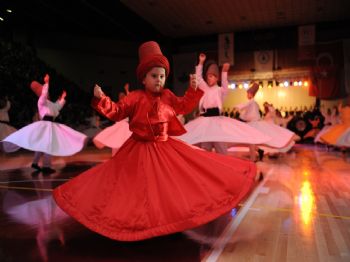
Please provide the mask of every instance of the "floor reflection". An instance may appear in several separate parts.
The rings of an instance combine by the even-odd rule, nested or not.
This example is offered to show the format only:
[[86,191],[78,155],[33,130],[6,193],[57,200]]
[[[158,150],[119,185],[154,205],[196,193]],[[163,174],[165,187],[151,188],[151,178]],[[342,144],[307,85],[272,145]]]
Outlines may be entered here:
[[[350,237],[348,232],[350,217],[349,205],[350,187],[349,180],[350,156],[313,148],[297,148],[292,152],[276,159],[265,159],[257,164],[264,175],[264,179],[254,192],[255,196],[249,204],[245,202],[238,210],[234,210],[207,224],[184,232],[137,242],[122,242],[109,239],[93,232],[78,223],[58,208],[51,196],[53,188],[97,164],[96,160],[101,161],[110,158],[110,152],[98,155],[99,151],[91,150],[68,159],[56,159],[55,165],[56,173],[47,176],[30,168],[32,154],[17,156],[22,168],[13,168],[16,159],[4,158],[0,155],[1,168],[0,175],[0,202],[2,206],[0,210],[0,261],[40,261],[107,261],[125,262],[136,261],[149,261],[156,262],[163,261],[190,262],[203,261],[216,252],[219,261],[303,261],[302,257],[310,258],[310,261],[318,261],[322,258],[328,261],[346,261],[350,256]],[[318,237],[326,240],[324,253],[320,253]],[[6,162],[10,159],[11,166],[6,170]],[[334,257],[328,255],[328,250],[332,250]],[[336,248],[336,243],[346,243]],[[239,218],[245,209],[247,214]],[[329,219],[337,219],[335,224]],[[295,252],[290,251],[291,246]]]

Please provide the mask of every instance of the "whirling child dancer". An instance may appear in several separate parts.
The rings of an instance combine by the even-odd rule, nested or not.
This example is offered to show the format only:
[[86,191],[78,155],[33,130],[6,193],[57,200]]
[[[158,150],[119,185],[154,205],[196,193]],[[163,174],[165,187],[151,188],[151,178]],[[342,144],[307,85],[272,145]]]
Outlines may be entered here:
[[178,138],[188,143],[197,145],[210,152],[215,147],[215,152],[226,155],[227,153],[227,144],[242,144],[247,146],[250,144],[261,144],[269,140],[271,138],[246,124],[232,118],[221,116],[223,101],[228,92],[228,71],[230,66],[227,62],[223,66],[221,74],[221,80],[222,88],[217,84],[220,78],[219,73],[219,66],[215,63],[211,62],[206,66],[208,67],[205,73],[205,80],[202,76],[203,72],[203,66],[206,59],[206,55],[202,53],[199,56],[199,62],[196,68],[196,76],[198,80],[198,87],[205,93],[199,103],[199,109],[201,116],[191,121],[185,125],[186,133]]
[[250,126],[255,128],[259,131],[265,134],[270,136],[271,138],[268,142],[264,143],[264,146],[258,149],[253,145],[250,146],[250,151],[251,155],[255,153],[256,149],[258,152],[260,161],[263,157],[265,151],[272,153],[281,152],[285,152],[289,150],[294,144],[294,140],[297,137],[294,132],[292,132],[285,128],[283,128],[269,121],[262,120],[259,110],[259,106],[254,98],[259,89],[259,85],[253,81],[249,87],[247,91],[247,95],[248,101],[244,103],[239,104],[234,107],[240,111],[240,116],[239,116],[242,121],[247,122]]
[[340,115],[340,123],[332,125],[332,126],[320,136],[321,141],[329,145],[335,146],[340,148],[341,150],[345,152],[349,147],[350,149],[350,96],[348,96],[345,106],[341,104],[339,104],[338,108]]
[[126,241],[135,241],[178,232],[204,224],[228,212],[244,199],[254,185],[256,173],[256,165],[252,162],[209,152],[192,147],[171,137],[186,132],[175,115],[190,113],[197,104],[203,93],[196,85],[195,76],[191,77],[190,86],[183,97],[178,97],[164,87],[170,68],[168,60],[162,53],[158,44],[153,41],[142,44],[139,48],[139,63],[136,76],[145,89],[134,91],[117,103],[112,102],[97,85],[94,90],[93,108],[113,121],[119,121],[129,116],[130,128],[133,134],[123,145],[114,157],[88,170],[55,189],[54,196],[57,203],[63,210],[90,229],[112,239]]
[[[47,174],[55,172],[51,165],[51,156],[70,156],[80,151],[84,146],[87,137],[83,134],[76,131],[66,125],[55,122],[55,118],[59,115],[59,111],[61,110],[65,103],[66,92],[64,91],[58,100],[54,103],[49,100],[49,81],[50,77],[47,73],[44,78],[45,85],[42,85],[34,80],[31,84],[31,87],[35,94],[39,96],[38,103],[38,110],[41,120],[28,125],[13,133],[2,141],[5,152],[12,152],[17,150],[20,148],[24,148],[35,152],[32,168]],[[43,167],[39,167],[39,160],[43,157]]]

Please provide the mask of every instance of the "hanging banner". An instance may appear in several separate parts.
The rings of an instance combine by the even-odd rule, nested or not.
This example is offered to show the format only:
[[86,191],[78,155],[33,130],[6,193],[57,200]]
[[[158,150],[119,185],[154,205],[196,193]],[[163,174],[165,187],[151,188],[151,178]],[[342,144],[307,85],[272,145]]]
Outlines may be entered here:
[[305,60],[311,60],[315,59],[315,47],[314,49],[315,41],[315,25],[307,25],[305,26],[299,26],[298,29],[298,47],[299,45],[298,52],[298,60],[302,61]]
[[232,33],[228,33],[224,34],[219,34],[218,43],[218,63],[219,65],[223,65],[225,63],[229,63],[231,66],[234,65],[234,34]]
[[254,65],[255,71],[259,72],[260,71],[272,71],[273,67],[273,50],[263,50],[259,51],[255,51],[254,54]]
[[298,42],[299,46],[307,46],[314,45],[315,43],[315,25],[307,25],[305,26],[299,26],[298,29]]

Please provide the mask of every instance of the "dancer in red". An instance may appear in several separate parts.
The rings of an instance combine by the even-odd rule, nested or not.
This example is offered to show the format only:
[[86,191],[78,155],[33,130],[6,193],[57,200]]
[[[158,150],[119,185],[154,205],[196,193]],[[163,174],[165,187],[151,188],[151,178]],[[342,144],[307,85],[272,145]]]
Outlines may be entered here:
[[93,103],[94,108],[114,122],[129,117],[132,135],[111,159],[92,168],[55,189],[54,196],[57,203],[63,210],[90,229],[112,239],[126,241],[135,241],[183,231],[206,223],[228,212],[242,201],[254,186],[256,174],[256,166],[253,162],[198,149],[172,137],[183,134],[185,130],[177,118],[176,114],[187,114],[197,105],[203,93],[197,86],[196,78],[192,74],[189,88],[183,97],[177,97],[168,89],[164,88],[166,78],[169,74],[169,63],[156,42],[150,41],[141,45],[139,49],[139,64],[137,68],[137,77],[145,89],[133,91],[118,103],[112,102],[99,87],[95,87]]

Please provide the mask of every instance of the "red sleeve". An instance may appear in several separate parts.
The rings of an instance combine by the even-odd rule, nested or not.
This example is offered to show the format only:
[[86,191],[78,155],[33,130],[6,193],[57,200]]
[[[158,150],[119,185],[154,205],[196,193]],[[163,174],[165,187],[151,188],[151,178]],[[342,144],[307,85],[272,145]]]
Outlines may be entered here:
[[100,98],[93,97],[91,104],[94,109],[102,115],[113,121],[119,121],[125,118],[130,116],[130,114],[132,106],[131,100],[126,98],[117,103],[113,102],[108,96],[104,96],[99,99]]
[[196,90],[190,87],[189,87],[184,96],[183,97],[179,97],[175,96],[172,92],[170,92],[172,96],[171,98],[172,102],[172,106],[177,114],[187,114],[191,112],[196,107],[197,107],[201,97],[202,97],[204,93],[201,89],[197,88]]

